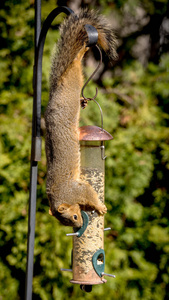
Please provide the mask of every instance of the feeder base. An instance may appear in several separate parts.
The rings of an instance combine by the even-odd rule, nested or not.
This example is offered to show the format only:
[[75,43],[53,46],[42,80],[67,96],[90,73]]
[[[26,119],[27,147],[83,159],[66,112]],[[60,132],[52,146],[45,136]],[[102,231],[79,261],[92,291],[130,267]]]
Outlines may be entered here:
[[106,283],[108,281],[106,279],[102,279],[99,281],[77,281],[72,279],[72,280],[69,281],[74,284],[87,285],[94,285]]

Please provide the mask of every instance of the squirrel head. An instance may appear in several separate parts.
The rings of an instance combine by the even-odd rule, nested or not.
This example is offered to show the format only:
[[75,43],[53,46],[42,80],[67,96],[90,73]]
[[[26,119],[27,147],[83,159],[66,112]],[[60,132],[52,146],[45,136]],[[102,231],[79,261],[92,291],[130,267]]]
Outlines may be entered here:
[[83,223],[83,220],[81,214],[81,210],[78,204],[72,205],[66,204],[64,203],[58,206],[57,212],[58,212],[56,216],[57,218],[63,225],[76,227],[78,228],[82,227]]

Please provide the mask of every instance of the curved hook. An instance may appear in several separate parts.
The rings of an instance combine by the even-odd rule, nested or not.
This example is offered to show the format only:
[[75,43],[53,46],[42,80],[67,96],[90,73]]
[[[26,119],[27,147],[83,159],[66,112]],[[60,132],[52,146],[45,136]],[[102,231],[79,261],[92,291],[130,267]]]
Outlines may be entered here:
[[96,89],[96,93],[94,97],[92,98],[86,98],[84,95],[84,90],[87,85],[92,78],[93,78],[95,74],[98,70],[100,67],[102,63],[102,53],[99,47],[97,46],[99,45],[95,45],[99,51],[100,56],[100,60],[98,65],[94,71],[90,76],[84,85],[82,89],[82,93],[81,91],[82,97],[86,100],[93,100],[97,97],[98,91],[97,87]]

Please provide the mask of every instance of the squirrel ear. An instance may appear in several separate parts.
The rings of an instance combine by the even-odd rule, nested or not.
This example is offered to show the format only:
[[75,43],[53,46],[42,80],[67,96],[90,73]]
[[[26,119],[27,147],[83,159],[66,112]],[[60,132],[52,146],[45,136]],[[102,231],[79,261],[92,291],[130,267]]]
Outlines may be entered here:
[[49,209],[49,214],[52,216],[53,215],[51,209]]
[[62,213],[66,211],[70,206],[71,205],[66,204],[63,204],[59,205],[58,209],[57,209],[59,213]]

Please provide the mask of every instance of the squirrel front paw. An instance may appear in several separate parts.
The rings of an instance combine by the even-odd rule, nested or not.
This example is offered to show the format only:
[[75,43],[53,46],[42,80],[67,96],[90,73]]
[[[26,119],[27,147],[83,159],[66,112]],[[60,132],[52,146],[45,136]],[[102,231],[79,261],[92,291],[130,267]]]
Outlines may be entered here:
[[98,212],[101,216],[102,215],[106,213],[107,213],[107,207],[103,204],[101,204],[96,207],[95,208]]

